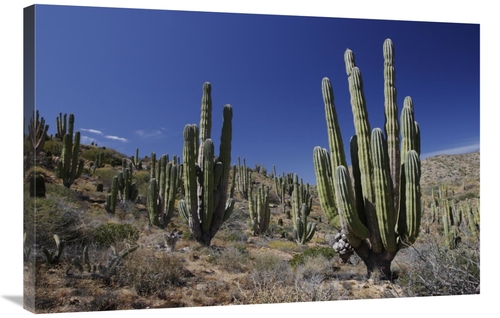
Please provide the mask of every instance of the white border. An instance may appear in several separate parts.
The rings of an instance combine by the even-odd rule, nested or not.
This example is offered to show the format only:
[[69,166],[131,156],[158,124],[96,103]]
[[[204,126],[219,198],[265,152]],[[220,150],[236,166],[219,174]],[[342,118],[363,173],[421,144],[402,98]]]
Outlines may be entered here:
[[[481,171],[487,171],[481,175],[481,224],[482,228],[481,261],[481,296],[430,297],[414,299],[350,301],[304,304],[233,306],[180,309],[161,309],[147,311],[148,316],[157,317],[173,314],[191,315],[210,314],[227,317],[237,314],[268,314],[276,309],[281,314],[308,314],[335,316],[349,313],[361,317],[364,313],[374,317],[385,317],[394,315],[417,316],[428,313],[444,313],[466,318],[471,315],[490,316],[487,312],[496,312],[487,305],[492,303],[498,280],[497,271],[489,272],[490,264],[496,265],[496,259],[489,256],[489,251],[495,251],[499,248],[487,242],[499,240],[491,238],[490,233],[499,231],[491,226],[498,225],[497,206],[490,198],[489,193],[497,188],[489,184],[498,174],[490,160],[495,160],[497,141],[492,139],[493,147],[487,145],[491,138],[499,135],[494,130],[498,124],[487,122],[494,119],[498,101],[491,96],[499,90],[493,86],[498,80],[496,76],[492,79],[492,74],[498,74],[498,46],[496,42],[499,30],[498,19],[494,14],[497,10],[494,1],[434,1],[423,0],[412,3],[405,1],[285,1],[281,0],[225,1],[194,1],[190,0],[176,1],[102,1],[41,1],[36,4],[42,4],[137,8],[246,13],[253,13],[402,20],[444,22],[481,23]],[[1,138],[0,191],[2,205],[0,234],[1,250],[0,307],[7,316],[23,317],[32,314],[8,299],[8,296],[22,295],[22,224],[21,141],[20,137],[22,121],[23,95],[23,8],[34,4],[28,1],[2,1],[0,8],[0,55],[0,104],[2,108]],[[140,313],[132,310],[100,313],[59,313],[56,317],[131,317]]]

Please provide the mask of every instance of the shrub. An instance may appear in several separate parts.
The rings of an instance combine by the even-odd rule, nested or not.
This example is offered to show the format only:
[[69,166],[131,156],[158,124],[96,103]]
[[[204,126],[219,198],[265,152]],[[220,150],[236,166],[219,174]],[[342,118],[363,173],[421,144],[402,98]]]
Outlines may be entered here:
[[126,156],[115,151],[111,149],[92,147],[88,147],[88,149],[87,149],[81,153],[81,157],[86,160],[91,161],[95,161],[97,155],[101,153],[103,153],[103,163],[106,164],[110,164],[113,162],[119,161],[119,163],[121,166],[122,158],[126,157]]
[[298,245],[297,243],[290,241],[277,240],[273,240],[268,243],[268,247],[273,249],[277,249],[286,252],[298,252],[302,251],[305,245]]
[[142,170],[137,172],[133,175],[134,181],[132,182],[135,182],[138,189],[139,194],[146,195],[148,190],[150,177],[150,173],[146,170]]
[[211,248],[208,260],[209,262],[217,265],[226,270],[230,272],[242,272],[246,269],[246,265],[249,260],[249,255],[247,250],[245,244],[235,244],[229,246],[225,248]]
[[95,170],[94,175],[96,177],[103,183],[104,188],[110,188],[114,175],[115,177],[118,173],[119,172],[111,168],[100,168]]
[[108,223],[99,226],[93,230],[93,241],[99,244],[104,247],[108,247],[117,242],[125,240],[129,240],[134,242],[138,239],[139,235],[138,231],[131,225],[127,224]]
[[150,251],[145,249],[138,249],[125,263],[122,270],[117,274],[119,279],[121,279],[121,283],[132,287],[138,295],[147,296],[159,293],[172,286],[182,285],[184,283],[183,278],[187,275],[184,269],[182,260],[174,254],[162,253],[156,255]]
[[73,203],[75,199],[74,191],[69,190],[59,185],[46,184],[46,198],[29,198],[29,185],[25,185],[24,200],[24,231],[26,234],[26,241],[29,246],[35,242],[39,245],[46,247],[52,247],[54,243],[53,235],[56,234],[64,241],[78,238],[80,235],[78,227],[78,212]]
[[62,143],[61,141],[52,139],[53,140],[46,140],[43,148],[44,152],[50,152],[54,155],[56,156],[60,156],[62,151]]
[[459,295],[476,294],[480,281],[480,261],[479,242],[472,243],[468,245],[464,243],[459,245],[453,249],[449,249],[445,246],[438,244],[434,239],[428,238],[427,240],[405,250],[403,252],[397,263],[401,268],[401,273],[398,282],[408,296],[428,296],[451,295]]
[[299,265],[304,264],[306,260],[310,258],[323,257],[328,260],[329,260],[336,256],[337,255],[334,250],[330,247],[312,247],[299,254],[294,255],[290,262],[290,265],[294,268],[295,268]]

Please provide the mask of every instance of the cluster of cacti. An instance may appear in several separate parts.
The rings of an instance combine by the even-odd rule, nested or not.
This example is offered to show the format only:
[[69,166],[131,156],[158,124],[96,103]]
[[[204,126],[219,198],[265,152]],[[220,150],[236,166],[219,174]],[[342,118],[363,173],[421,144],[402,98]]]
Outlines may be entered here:
[[262,184],[257,188],[257,194],[253,196],[253,187],[250,187],[249,192],[249,200],[248,198],[250,221],[253,235],[257,235],[266,233],[268,229],[270,222],[271,212],[270,214],[269,197],[269,187]]
[[65,242],[60,240],[59,236],[56,234],[54,234],[53,237],[56,244],[56,248],[53,250],[49,250],[45,248],[42,249],[44,254],[46,257],[47,262],[50,266],[58,264],[59,261],[62,255],[64,247],[65,247]]
[[236,188],[238,192],[245,200],[249,200],[249,193],[252,186],[252,170],[247,168],[245,158],[243,158],[243,165],[241,165],[240,157],[237,158],[238,163],[236,171]]
[[124,202],[129,201],[133,202],[137,199],[138,195],[138,189],[136,184],[133,180],[133,174],[132,163],[127,164],[126,158],[123,158],[122,163],[122,170],[117,174],[118,180],[117,186],[120,193],[121,201]]
[[39,115],[39,111],[37,109],[36,114],[34,110],[32,116],[30,119],[30,123],[28,127],[28,138],[30,142],[33,154],[35,156],[39,154],[43,149],[45,141],[47,137],[47,133],[49,126],[45,124],[45,119]]
[[141,170],[142,168],[142,161],[143,160],[139,159],[139,148],[136,148],[135,157],[134,155],[131,159],[131,161],[133,165],[136,169],[137,170]]
[[448,190],[445,186],[441,186],[436,197],[432,192],[433,201],[430,206],[431,223],[441,224],[444,244],[449,248],[455,248],[462,239],[460,235],[470,236],[476,238],[478,237],[479,231],[479,201],[477,198],[475,204],[468,199],[459,202],[455,202],[448,197]]
[[304,186],[302,179],[298,182],[298,175],[294,173],[293,180],[292,205],[293,235],[295,241],[299,244],[304,244],[312,239],[315,233],[316,227],[316,223],[306,221],[312,209],[312,196],[310,193],[310,187],[308,183]]
[[83,171],[84,165],[84,160],[79,158],[80,138],[80,132],[78,131],[73,135],[74,114],[70,114],[69,119],[68,132],[63,137],[63,144],[61,158],[57,164],[55,171],[56,176],[62,180],[63,184],[66,188],[70,188],[74,181],[80,177]]
[[159,161],[154,163],[155,177],[150,179],[147,196],[147,205],[149,221],[149,225],[165,227],[170,221],[173,215],[176,197],[181,183],[181,180],[179,176],[181,173],[181,166],[178,162],[177,157],[174,156],[173,160],[169,161],[168,153],[161,156]]
[[211,138],[211,127],[212,123],[211,116],[212,105],[211,96],[211,83],[205,82],[203,88],[200,127],[194,124],[189,124],[185,126],[183,135],[184,139],[183,156],[184,189],[185,195],[184,199],[180,201],[178,206],[180,213],[188,216],[189,227],[194,239],[208,247],[212,239],[224,221],[228,219],[233,210],[234,202],[233,197],[228,197],[234,190],[234,176],[231,190],[228,194],[231,157],[232,123],[232,108],[229,104],[223,107],[223,122],[220,142],[219,155],[215,155],[213,142]]
[[330,153],[318,146],[314,150],[314,164],[320,203],[328,219],[332,220],[338,212],[340,218],[342,229],[352,247],[365,263],[369,276],[374,272],[382,272],[387,278],[391,277],[390,265],[399,249],[413,243],[418,237],[421,217],[420,196],[420,134],[418,126],[414,119],[413,103],[409,97],[405,98],[401,116],[401,141],[397,113],[394,62],[394,52],[392,40],[388,39],[383,44],[384,68],[385,126],[385,137],[380,128],[370,129],[360,70],[355,64],[353,51],[347,49],[344,54],[356,135],[351,138],[351,157],[354,188],[347,167],[342,138],[335,108],[332,87],[328,78],[322,80],[322,89],[326,115]]
[[110,252],[108,255],[108,260],[106,265],[98,264],[92,264],[88,255],[88,247],[85,245],[81,258],[76,258],[72,259],[72,265],[76,267],[80,272],[84,272],[84,274],[75,274],[70,272],[71,267],[68,267],[66,271],[66,277],[70,278],[85,279],[89,278],[92,279],[98,278],[107,281],[114,275],[116,274],[116,269],[122,260],[131,253],[135,251],[140,246],[135,246],[125,249],[118,253],[114,247],[110,247]]

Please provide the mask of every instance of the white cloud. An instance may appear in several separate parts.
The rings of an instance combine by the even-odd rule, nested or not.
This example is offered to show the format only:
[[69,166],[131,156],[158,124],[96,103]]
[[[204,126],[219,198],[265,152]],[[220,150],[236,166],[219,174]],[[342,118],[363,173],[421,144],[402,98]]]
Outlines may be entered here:
[[159,137],[162,136],[162,131],[157,129],[158,130],[152,130],[154,131],[147,132],[143,130],[136,130],[135,133],[139,136],[143,138]]
[[127,142],[128,141],[127,139],[115,136],[112,136],[108,135],[104,137],[108,139],[124,142]]
[[87,136],[81,136],[80,141],[81,144],[85,144],[87,145],[92,143],[93,141],[95,144],[96,140],[94,138]]
[[102,132],[98,130],[92,129],[85,129],[83,128],[79,130],[84,131],[96,134],[102,135]]
[[475,143],[471,144],[463,145],[452,148],[444,149],[427,153],[422,154],[421,157],[422,159],[439,155],[444,155],[461,154],[478,151],[480,150],[480,144],[478,143]]

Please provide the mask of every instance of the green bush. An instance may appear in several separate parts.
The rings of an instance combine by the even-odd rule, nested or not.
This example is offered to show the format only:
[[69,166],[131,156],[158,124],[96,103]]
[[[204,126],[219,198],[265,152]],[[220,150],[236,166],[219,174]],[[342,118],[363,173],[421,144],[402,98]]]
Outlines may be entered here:
[[29,193],[29,184],[25,184],[24,201],[24,211],[23,215],[24,221],[24,231],[27,235],[26,240],[27,244],[33,244],[35,241],[39,246],[52,247],[54,243],[53,235],[56,234],[63,240],[68,240],[77,239],[81,234],[78,227],[78,211],[74,203],[76,194],[60,185],[47,183],[46,188],[46,198],[30,198]]
[[102,182],[105,189],[109,189],[112,183],[113,177],[117,175],[118,171],[111,168],[107,168],[106,167],[102,168],[96,169],[93,175],[98,178],[98,180]]
[[62,149],[62,143],[61,141],[52,139],[53,140],[46,140],[43,148],[44,152],[50,152],[53,154],[51,155],[59,156],[61,155]]
[[338,254],[330,247],[312,247],[299,254],[294,255],[292,259],[290,261],[290,265],[294,268],[305,263],[305,261],[309,258],[313,258],[321,256],[324,257],[329,260],[336,256]]
[[142,171],[135,172],[133,176],[134,181],[132,182],[135,182],[137,186],[139,194],[146,195],[147,195],[147,191],[149,186],[150,175],[149,171],[144,170],[140,170]]
[[138,240],[139,235],[138,231],[131,225],[127,224],[108,223],[99,226],[93,230],[93,241],[99,244],[103,247],[108,247],[115,243],[125,240],[129,240],[134,242]]
[[86,160],[91,161],[95,161],[97,155],[101,153],[103,153],[103,163],[106,164],[111,164],[113,160],[114,161],[119,161],[121,165],[122,159],[122,158],[127,157],[126,156],[115,151],[111,149],[104,148],[100,148],[93,146],[88,146],[88,149],[84,150],[81,154],[81,157]]

